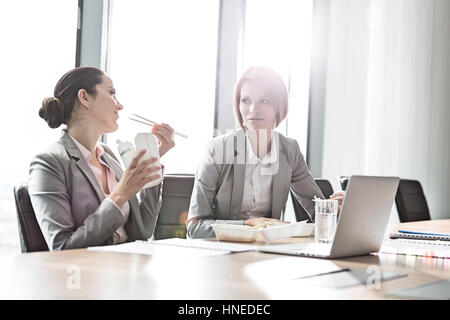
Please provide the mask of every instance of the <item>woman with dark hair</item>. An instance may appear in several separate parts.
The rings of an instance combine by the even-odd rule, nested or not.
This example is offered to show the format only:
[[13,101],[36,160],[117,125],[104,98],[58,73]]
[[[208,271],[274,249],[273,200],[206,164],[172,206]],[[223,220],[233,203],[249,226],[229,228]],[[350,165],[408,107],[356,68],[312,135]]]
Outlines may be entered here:
[[[187,224],[188,235],[192,238],[215,237],[211,225],[218,223],[223,223],[256,226],[281,221],[281,212],[286,203],[290,188],[310,216],[310,220],[314,222],[314,204],[312,200],[315,196],[323,198],[323,194],[315,182],[309,171],[296,140],[284,136],[274,130],[287,116],[288,106],[288,93],[282,78],[271,69],[260,67],[251,67],[245,71],[236,85],[234,93],[234,112],[241,128],[215,138],[210,144],[203,161],[198,168],[191,200]],[[339,195],[338,202],[343,201]]]
[[[98,141],[102,134],[116,131],[118,127],[119,112],[124,107],[118,102],[112,81],[102,70],[90,67],[81,67],[68,71],[58,82],[54,91],[54,97],[44,98],[38,115],[45,120],[51,128],[58,128],[62,123],[66,125],[59,140],[46,151],[34,157],[30,165],[29,176],[29,189],[31,201],[40,227],[50,250],[59,250],[120,243],[137,240],[146,240],[152,236],[161,205],[161,194],[162,184],[140,191],[140,201],[135,195],[146,184],[161,177],[155,173],[161,168],[154,165],[155,158],[140,161],[146,151],[142,149],[124,172],[112,151],[104,144]],[[160,157],[173,147],[173,129],[167,124],[153,126],[152,133],[158,138]]]

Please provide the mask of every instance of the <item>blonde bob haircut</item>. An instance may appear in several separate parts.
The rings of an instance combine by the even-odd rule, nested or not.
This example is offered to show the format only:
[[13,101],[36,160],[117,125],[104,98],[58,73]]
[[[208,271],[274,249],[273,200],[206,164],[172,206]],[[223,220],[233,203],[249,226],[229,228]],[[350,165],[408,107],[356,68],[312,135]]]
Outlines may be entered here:
[[235,87],[233,100],[235,116],[238,121],[241,128],[245,130],[245,127],[243,123],[243,119],[239,109],[241,97],[241,87],[247,82],[252,81],[262,86],[274,103],[277,120],[276,127],[286,118],[288,110],[288,92],[285,84],[279,74],[269,68],[261,67],[250,67],[242,74]]

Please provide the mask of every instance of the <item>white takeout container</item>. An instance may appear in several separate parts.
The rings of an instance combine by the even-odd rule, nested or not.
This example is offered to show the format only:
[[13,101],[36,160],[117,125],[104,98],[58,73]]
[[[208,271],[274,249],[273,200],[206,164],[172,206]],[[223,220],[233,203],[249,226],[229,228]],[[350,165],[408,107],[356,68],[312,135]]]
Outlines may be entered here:
[[309,224],[304,221],[289,224],[279,223],[264,228],[256,229],[250,226],[227,224],[213,224],[212,227],[215,233],[217,240],[222,241],[252,242],[260,239],[268,241],[278,240],[291,237],[311,236],[313,234],[314,224]]
[[309,236],[312,234],[313,228],[313,224],[306,224],[306,220],[301,222],[286,224],[279,224],[262,229],[260,231],[266,240],[266,241],[270,241],[282,239],[290,237]]
[[295,226],[294,230],[293,231],[292,237],[297,237],[314,236],[314,230],[315,226],[314,223],[306,223],[304,224]]
[[247,242],[251,242],[255,241],[258,234],[260,230],[253,229],[249,226],[228,224],[213,224],[212,227],[215,233],[217,240],[222,241],[232,241]]

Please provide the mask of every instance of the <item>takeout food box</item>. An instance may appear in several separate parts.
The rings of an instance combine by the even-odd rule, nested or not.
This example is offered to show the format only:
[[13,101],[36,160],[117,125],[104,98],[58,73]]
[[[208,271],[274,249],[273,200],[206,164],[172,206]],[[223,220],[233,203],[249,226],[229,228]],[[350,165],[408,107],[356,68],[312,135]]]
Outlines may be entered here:
[[314,224],[309,224],[304,221],[288,224],[278,223],[259,228],[244,225],[222,224],[213,224],[212,227],[215,233],[217,240],[222,241],[252,242],[261,238],[266,241],[270,241],[299,236],[310,236],[313,234]]

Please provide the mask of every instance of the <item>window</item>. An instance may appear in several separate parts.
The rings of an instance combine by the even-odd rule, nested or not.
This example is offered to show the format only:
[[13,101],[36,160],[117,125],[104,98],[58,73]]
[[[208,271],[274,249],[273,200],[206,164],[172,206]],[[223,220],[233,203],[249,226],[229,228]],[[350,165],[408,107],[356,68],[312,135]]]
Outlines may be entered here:
[[304,155],[306,154],[308,115],[309,82],[310,74],[311,42],[313,7],[313,0],[247,0],[245,23],[245,32],[243,48],[242,71],[251,66],[263,66],[271,68],[280,74],[288,87],[290,99],[289,111],[287,120],[278,127],[279,131],[297,140]]
[[171,125],[175,130],[188,135],[188,140],[175,135],[176,147],[168,152],[161,161],[165,166],[165,173],[194,173],[208,142],[212,139],[214,116],[219,0],[184,0],[150,1],[143,0],[134,2],[114,1],[112,9],[108,73],[111,77],[117,90],[117,98],[124,106],[119,123],[119,130],[107,136],[107,142],[118,155],[116,139],[132,141],[136,133],[150,131],[150,127],[128,120],[126,113],[135,113],[159,123],[163,122]]
[[[263,66],[268,67],[278,72],[285,82],[289,92],[289,105],[288,118],[276,129],[282,133],[297,140],[303,154],[306,158],[307,146],[308,116],[310,67],[313,8],[313,0],[247,0],[245,20],[245,32],[242,53],[242,71],[251,66]],[[285,213],[285,220],[295,221],[294,209],[289,195]]]
[[77,1],[42,0],[42,1],[23,0],[2,2],[0,6],[0,24],[2,47],[0,54],[0,88],[2,88],[2,117],[0,117],[0,134],[3,138],[2,156],[0,160],[0,171],[2,175],[0,181],[0,251],[19,251],[19,242],[13,194],[13,186],[27,181],[29,164],[33,156],[58,139],[61,129],[53,130],[37,115],[43,98],[53,95],[53,90],[59,78],[75,64],[77,17],[78,10]]

